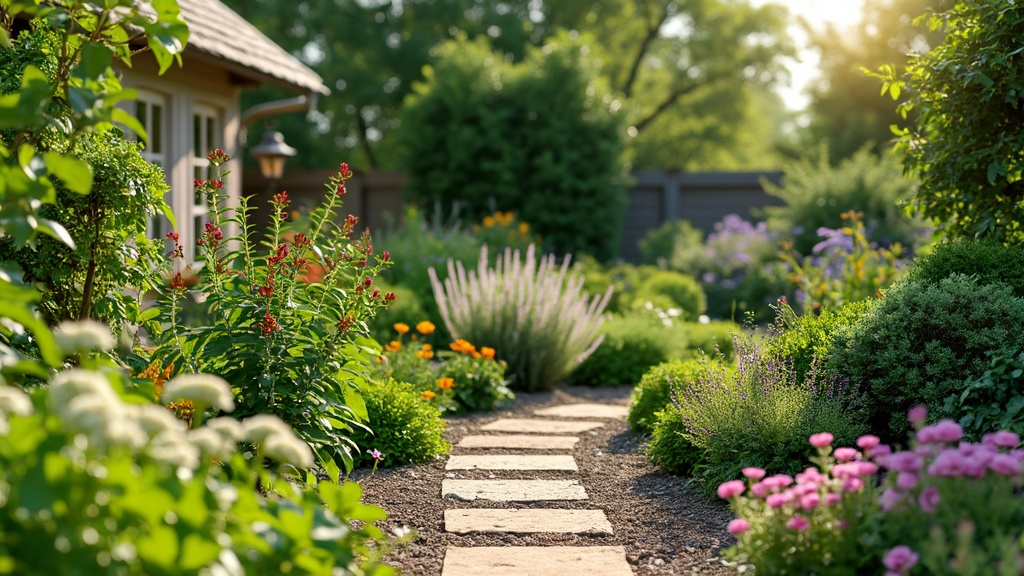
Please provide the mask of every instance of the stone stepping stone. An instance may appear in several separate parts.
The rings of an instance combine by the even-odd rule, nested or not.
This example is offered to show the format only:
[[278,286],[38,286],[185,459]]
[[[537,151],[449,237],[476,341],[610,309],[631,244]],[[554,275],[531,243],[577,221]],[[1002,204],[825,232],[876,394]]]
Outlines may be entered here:
[[442,483],[441,498],[450,497],[463,501],[484,500],[511,502],[530,502],[560,500],[587,500],[588,496],[583,487],[575,480],[484,480],[444,479]]
[[590,421],[563,421],[539,419],[500,419],[481,427],[481,430],[488,431],[547,434],[572,434],[586,431],[601,427],[605,423]]
[[569,455],[451,455],[446,465],[445,470],[510,470],[529,471],[544,470],[577,471],[577,466],[573,457]]
[[572,450],[579,439],[579,437],[557,436],[519,435],[510,434],[506,435],[473,435],[465,436],[456,446],[460,448],[493,448],[528,449]]
[[549,547],[460,547],[448,546],[442,568],[442,576],[549,576],[553,575],[576,576],[633,576],[632,571],[626,559],[624,546],[600,546],[578,547],[555,546]]
[[444,514],[446,532],[462,534],[476,532],[520,533],[563,533],[586,534],[612,534],[612,527],[603,510],[528,509],[484,509],[474,508],[446,510]]
[[619,419],[627,417],[629,410],[627,406],[590,403],[580,403],[555,406],[534,411],[534,414],[538,416],[549,416],[565,418],[598,418]]

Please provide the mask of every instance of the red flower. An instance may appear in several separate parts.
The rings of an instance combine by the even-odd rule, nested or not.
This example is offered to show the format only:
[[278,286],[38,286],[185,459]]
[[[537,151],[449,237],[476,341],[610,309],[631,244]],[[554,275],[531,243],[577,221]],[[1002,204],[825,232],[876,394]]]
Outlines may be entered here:
[[365,286],[369,286],[373,284],[373,280],[371,277],[367,277],[363,282]]
[[341,163],[339,166],[339,174],[343,179],[347,179],[351,177],[352,173],[348,164],[346,163]]
[[384,296],[385,301],[393,301],[397,298],[396,297],[395,293],[391,292],[389,292]]
[[177,289],[184,288],[185,286],[180,273],[176,273],[171,280],[170,287],[173,289]]
[[263,321],[259,322],[259,326],[262,334],[265,337],[280,329],[279,325],[273,317],[271,316],[269,311],[267,311]]
[[388,251],[384,251],[382,255],[383,261],[388,261],[390,257],[390,255]]

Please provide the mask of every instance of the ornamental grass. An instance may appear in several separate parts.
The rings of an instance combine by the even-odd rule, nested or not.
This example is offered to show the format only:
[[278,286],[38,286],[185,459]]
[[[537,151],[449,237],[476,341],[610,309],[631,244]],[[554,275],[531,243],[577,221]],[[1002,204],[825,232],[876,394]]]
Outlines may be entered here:
[[554,255],[537,258],[535,245],[530,244],[524,256],[518,251],[507,248],[492,268],[489,264],[487,245],[481,249],[477,270],[468,272],[461,263],[449,260],[447,265],[448,277],[442,282],[433,268],[428,272],[443,321],[453,338],[460,338],[495,349],[497,357],[507,362],[512,386],[518,390],[535,391],[550,390],[595,350],[602,340],[598,330],[602,322],[602,313],[611,296],[611,287],[601,296],[592,296],[582,291],[583,276],[569,274],[570,255],[558,264]]

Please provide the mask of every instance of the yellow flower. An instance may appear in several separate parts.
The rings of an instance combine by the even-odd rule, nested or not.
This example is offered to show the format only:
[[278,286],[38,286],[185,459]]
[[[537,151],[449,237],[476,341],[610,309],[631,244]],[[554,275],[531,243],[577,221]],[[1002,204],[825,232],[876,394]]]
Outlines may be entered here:
[[430,334],[434,332],[436,328],[434,324],[428,321],[420,321],[416,326],[416,330],[422,334],[426,335]]
[[392,352],[396,352],[401,350],[402,346],[400,342],[396,341],[392,341],[385,346],[385,351]]
[[483,357],[487,359],[494,359],[495,353],[495,349],[485,346],[481,348],[480,352]]
[[427,390],[429,391],[424,391],[421,396],[421,401],[429,401],[433,399],[436,395],[434,392]]
[[508,226],[515,217],[515,213],[511,211],[505,212],[496,212],[494,215],[494,219],[502,226]]
[[450,377],[442,377],[437,380],[438,387],[442,390],[447,391],[451,389],[454,384],[454,379]]
[[495,223],[495,219],[494,218],[490,216],[486,216],[483,220],[483,225],[485,228],[489,228],[493,227]]
[[395,323],[393,327],[400,335],[406,334],[410,329],[408,325],[404,323]]
[[524,236],[528,234],[530,229],[530,227],[528,223],[524,222],[520,222],[518,227],[520,234],[524,235]]

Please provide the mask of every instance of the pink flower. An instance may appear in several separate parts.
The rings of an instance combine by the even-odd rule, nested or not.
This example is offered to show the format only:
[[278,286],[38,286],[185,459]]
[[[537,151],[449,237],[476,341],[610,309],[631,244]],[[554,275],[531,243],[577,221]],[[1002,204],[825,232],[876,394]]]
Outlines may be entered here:
[[915,488],[918,483],[918,478],[916,474],[908,472],[902,472],[898,474],[896,482],[896,487],[903,491],[909,491]]
[[951,420],[946,419],[941,421],[936,424],[921,428],[917,433],[917,438],[919,442],[928,443],[950,443],[960,440],[963,436],[963,432],[961,426]]
[[999,447],[1010,448],[1012,449],[1017,447],[1021,444],[1020,436],[1010,431],[1005,430],[1001,430],[996,432],[984,435],[983,443]]
[[921,509],[925,514],[931,514],[935,512],[940,502],[940,497],[938,489],[933,486],[931,486],[924,489],[918,498],[918,502]]
[[832,443],[834,438],[832,434],[827,432],[822,432],[810,436],[809,440],[812,445],[819,448],[828,446]]
[[819,504],[821,500],[819,495],[816,493],[811,493],[803,496],[800,500],[800,506],[805,510],[812,510],[816,508]]
[[908,419],[912,424],[916,426],[924,423],[927,418],[927,409],[923,406],[918,405],[908,411]]
[[890,488],[884,491],[880,498],[880,504],[883,511],[889,511],[895,508],[903,499],[903,495],[900,493]]
[[761,481],[771,489],[778,489],[787,487],[793,483],[793,478],[784,474],[776,474]]
[[766,472],[765,470],[760,468],[754,467],[747,467],[742,469],[742,473],[744,477],[754,480],[760,480],[765,476]]
[[744,519],[738,518],[729,522],[727,526],[727,530],[730,534],[737,535],[747,531],[750,527],[750,523]]
[[854,492],[858,491],[864,487],[864,481],[860,477],[854,476],[844,478],[842,486],[843,490],[847,492]]
[[898,472],[916,472],[922,468],[924,463],[923,459],[918,455],[912,452],[903,451],[889,455],[886,464],[887,467]]
[[756,482],[751,488],[751,492],[758,498],[764,498],[768,495],[770,491],[770,487],[763,482]]
[[833,493],[831,492],[826,494],[824,500],[825,504],[830,506],[836,504],[840,502],[842,497],[839,493]]
[[788,492],[770,494],[766,499],[766,504],[772,508],[779,508],[789,503],[793,497],[792,493]]
[[866,451],[869,451],[874,448],[880,444],[880,438],[876,436],[872,435],[861,436],[856,442],[857,446]]
[[822,474],[814,467],[808,467],[806,470],[800,473],[796,474],[796,481],[800,484],[805,484],[815,486],[827,480],[827,477]]
[[808,520],[800,516],[793,516],[787,523],[787,527],[793,530],[798,531],[802,531],[807,530],[810,526]]
[[872,476],[878,472],[878,467],[875,463],[863,461],[858,461],[850,464],[855,468],[855,473],[859,476]]
[[883,564],[891,571],[901,573],[905,572],[918,563],[919,556],[906,546],[897,546],[890,550],[883,559]]
[[846,447],[838,448],[834,451],[834,457],[840,462],[845,462],[853,460],[859,456],[859,452],[855,449]]
[[719,498],[728,499],[741,494],[745,491],[745,485],[743,481],[739,480],[733,480],[722,483],[718,488],[717,491]]
[[928,473],[933,476],[954,477],[959,477],[965,475],[968,465],[967,458],[959,452],[955,450],[945,450],[938,455],[933,461],[928,468]]
[[1022,473],[1021,463],[1013,456],[1009,454],[998,454],[991,459],[988,465],[991,470],[997,474],[1005,476],[1014,476]]

